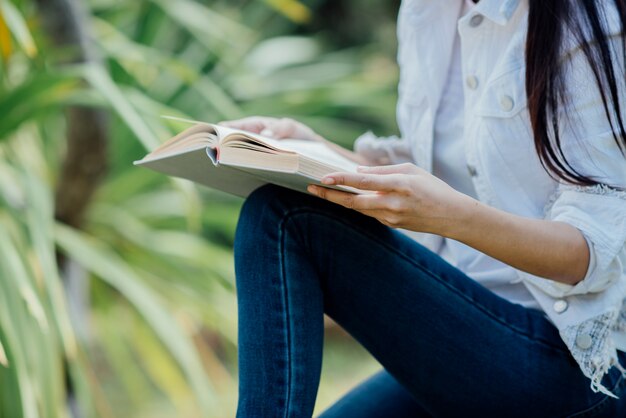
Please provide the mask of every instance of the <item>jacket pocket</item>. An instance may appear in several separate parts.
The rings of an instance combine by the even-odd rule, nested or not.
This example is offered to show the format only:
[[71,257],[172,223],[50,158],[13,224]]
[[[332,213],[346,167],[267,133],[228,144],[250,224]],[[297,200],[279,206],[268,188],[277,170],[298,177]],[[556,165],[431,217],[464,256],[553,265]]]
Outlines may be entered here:
[[477,116],[501,118],[510,118],[515,116],[527,108],[527,98],[525,88],[525,73],[526,67],[523,65],[518,65],[490,79],[485,86],[477,103],[475,110]]

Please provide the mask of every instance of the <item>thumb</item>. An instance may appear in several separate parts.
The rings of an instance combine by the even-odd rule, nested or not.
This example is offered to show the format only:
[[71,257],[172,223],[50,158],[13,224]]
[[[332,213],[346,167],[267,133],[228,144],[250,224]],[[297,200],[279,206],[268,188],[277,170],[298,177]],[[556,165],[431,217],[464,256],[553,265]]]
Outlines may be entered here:
[[265,136],[276,139],[284,139],[290,137],[288,129],[284,125],[281,121],[270,121],[264,128],[260,133]]
[[372,174],[417,174],[421,169],[413,164],[409,163],[404,163],[402,164],[391,165],[381,166],[359,166],[357,170],[358,172]]
[[271,123],[268,127],[273,133],[273,137],[279,139],[289,139],[296,138],[297,124],[294,120],[287,118],[282,118],[276,120]]

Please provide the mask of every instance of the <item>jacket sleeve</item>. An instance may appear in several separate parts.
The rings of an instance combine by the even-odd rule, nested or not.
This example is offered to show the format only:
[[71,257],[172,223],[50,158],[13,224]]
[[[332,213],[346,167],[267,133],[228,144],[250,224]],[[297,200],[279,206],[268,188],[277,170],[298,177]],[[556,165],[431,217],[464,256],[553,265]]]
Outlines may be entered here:
[[[562,296],[599,292],[606,289],[613,283],[626,276],[626,145],[619,146],[612,129],[618,126],[616,114],[610,112],[613,128],[604,109],[602,98],[593,73],[581,49],[573,49],[563,62],[565,72],[566,100],[559,113],[561,148],[568,163],[579,173],[594,179],[599,185],[584,187],[560,183],[546,214],[547,219],[569,224],[580,230],[588,243],[590,254],[590,263],[585,278],[574,287],[550,282],[544,286]],[[622,36],[613,36],[610,41],[613,54],[622,119],[626,124],[626,81],[624,77],[624,64],[621,53]],[[609,110],[613,108],[609,99]]]
[[626,192],[616,190],[605,186],[579,187],[564,186],[560,188],[558,197],[547,215],[548,219],[569,224],[579,229],[585,238],[589,247],[590,257],[590,262],[585,278],[574,286],[554,285],[561,288],[563,296],[603,291],[626,273]]
[[376,165],[383,165],[398,164],[413,161],[411,151],[406,140],[394,136],[390,137],[377,137],[370,130],[356,139],[354,146],[355,152],[363,156]]

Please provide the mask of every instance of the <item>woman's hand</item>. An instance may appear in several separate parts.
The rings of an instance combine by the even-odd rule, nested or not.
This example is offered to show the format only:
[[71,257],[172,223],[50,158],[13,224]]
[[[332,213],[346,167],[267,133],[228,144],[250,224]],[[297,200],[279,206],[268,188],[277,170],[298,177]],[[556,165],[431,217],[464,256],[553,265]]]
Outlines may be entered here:
[[326,142],[326,140],[315,132],[309,127],[299,122],[289,118],[279,118],[256,116],[236,120],[220,122],[220,125],[236,129],[244,130],[262,135],[268,137],[276,139],[298,139],[322,142]]
[[374,192],[369,194],[353,194],[337,190],[311,185],[308,189],[312,194],[375,218],[387,226],[422,232],[434,233],[445,236],[459,218],[459,213],[475,201],[469,197],[458,192],[441,180],[412,164],[406,164],[377,167],[360,167],[358,173],[334,173],[323,178],[321,183],[331,185],[343,185]]
[[322,183],[330,185],[345,185],[374,193],[358,195],[313,185],[307,189],[317,196],[368,215],[391,227],[431,233],[454,239],[522,271],[574,286],[584,278],[588,268],[590,257],[588,245],[582,233],[576,228],[566,223],[523,217],[491,207],[454,190],[444,182],[412,164],[402,164],[393,166],[361,168],[358,173],[335,173],[322,178]]

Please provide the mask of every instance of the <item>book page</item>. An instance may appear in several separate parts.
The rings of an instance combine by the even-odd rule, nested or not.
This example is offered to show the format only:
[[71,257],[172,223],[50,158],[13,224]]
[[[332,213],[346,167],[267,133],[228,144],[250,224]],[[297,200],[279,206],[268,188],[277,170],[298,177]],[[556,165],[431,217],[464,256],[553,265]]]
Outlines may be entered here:
[[219,142],[218,133],[212,125],[208,124],[197,124],[185,130],[161,145],[147,155],[144,159],[147,160],[157,158],[164,155],[182,153],[195,149],[205,148],[208,146],[214,146]]
[[324,164],[336,167],[343,171],[356,172],[358,164],[346,158],[329,148],[324,143],[302,140],[284,139],[286,140],[280,140],[278,145],[282,148],[296,152],[304,156]]
[[297,139],[278,139],[270,138],[249,132],[228,128],[221,126],[215,126],[223,146],[228,146],[229,142],[241,141],[250,142],[252,146],[255,142],[256,143],[274,150],[292,152],[309,158],[325,165],[335,167],[342,171],[356,172],[358,164],[346,158],[329,148],[323,143],[314,141]]

